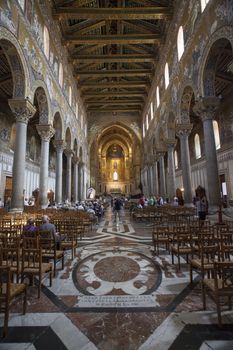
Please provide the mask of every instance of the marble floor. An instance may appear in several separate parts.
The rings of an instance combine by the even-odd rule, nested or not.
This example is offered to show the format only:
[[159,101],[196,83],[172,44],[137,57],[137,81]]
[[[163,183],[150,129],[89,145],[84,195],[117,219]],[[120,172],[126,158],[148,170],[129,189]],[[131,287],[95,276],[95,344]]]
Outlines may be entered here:
[[[79,245],[74,260],[66,253],[65,268],[59,271],[50,289],[48,280],[44,281],[40,301],[36,296],[36,287],[29,287],[27,315],[21,315],[22,305],[18,299],[14,304],[10,315],[8,336],[0,341],[0,350],[19,350],[23,349],[54,350],[164,350],[168,349],[175,350],[185,349],[194,350],[228,350],[233,349],[233,312],[222,306],[224,326],[220,329],[217,325],[216,308],[211,298],[207,299],[207,311],[203,312],[199,280],[198,275],[194,276],[194,283],[190,286],[189,279],[189,269],[183,260],[181,271],[178,271],[177,266],[171,264],[171,256],[161,249],[160,256],[154,255],[151,238],[152,225],[148,222],[133,222],[128,213],[124,213],[119,222],[114,223],[110,209],[94,230],[86,233]],[[0,332],[3,322],[3,315],[0,314]]]

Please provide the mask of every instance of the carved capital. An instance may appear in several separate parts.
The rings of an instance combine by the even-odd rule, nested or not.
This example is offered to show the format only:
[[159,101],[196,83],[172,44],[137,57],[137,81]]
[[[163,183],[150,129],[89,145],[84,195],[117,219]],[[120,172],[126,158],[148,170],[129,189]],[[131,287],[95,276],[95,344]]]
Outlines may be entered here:
[[53,137],[55,133],[55,129],[49,124],[44,124],[46,125],[37,124],[36,127],[37,131],[40,136],[42,140],[42,141],[46,141],[49,142],[52,137]]
[[210,96],[206,97],[202,97],[198,100],[194,106],[193,110],[202,120],[202,121],[214,119],[217,111],[218,111],[220,104],[220,100],[218,97],[214,96]]
[[54,140],[53,143],[54,147],[55,147],[57,152],[64,152],[62,151],[66,148],[66,144],[64,140]]
[[74,164],[78,164],[80,159],[78,158],[80,157],[74,156],[73,156],[72,160]]
[[168,151],[171,150],[169,151],[173,151],[177,143],[177,140],[175,139],[166,139],[166,141],[165,141]]
[[8,103],[16,119],[16,122],[27,124],[30,118],[32,118],[36,111],[36,109],[31,103],[28,99],[24,99],[17,98],[13,99],[8,100]]
[[72,150],[68,148],[67,150],[66,148],[64,152],[67,158],[72,157],[73,153],[73,151]]
[[177,124],[176,127],[176,135],[180,138],[185,136],[185,137],[189,136],[192,130],[193,126],[193,124]]
[[158,158],[158,159],[165,156],[166,152],[166,148],[164,147],[160,147],[158,148],[157,146],[156,154]]

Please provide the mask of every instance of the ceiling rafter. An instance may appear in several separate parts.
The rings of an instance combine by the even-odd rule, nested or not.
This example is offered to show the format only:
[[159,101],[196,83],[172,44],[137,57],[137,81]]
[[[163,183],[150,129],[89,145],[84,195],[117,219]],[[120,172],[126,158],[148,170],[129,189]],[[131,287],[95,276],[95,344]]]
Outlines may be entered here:
[[90,0],[54,0],[53,17],[59,20],[63,38],[63,42],[66,46],[70,55],[69,62],[74,68],[73,73],[77,80],[77,86],[80,90],[86,110],[91,113],[101,112],[131,113],[138,115],[143,109],[154,74],[154,69],[158,56],[159,47],[164,40],[164,33],[173,13],[173,0]]
[[52,10],[54,20],[55,19],[62,19],[67,17],[71,18],[80,19],[91,19],[110,20],[133,19],[142,19],[151,20],[166,19],[171,19],[172,15],[171,8],[167,6],[139,7],[113,7],[115,8],[107,7],[103,7],[99,8],[95,7],[84,7],[64,6],[58,7],[58,6]]
[[68,35],[64,35],[64,40],[63,38],[64,43],[70,43],[90,45],[97,44],[139,44],[143,43],[152,44],[159,44],[161,40],[161,36],[157,34],[133,34],[111,35],[80,35],[75,33]]

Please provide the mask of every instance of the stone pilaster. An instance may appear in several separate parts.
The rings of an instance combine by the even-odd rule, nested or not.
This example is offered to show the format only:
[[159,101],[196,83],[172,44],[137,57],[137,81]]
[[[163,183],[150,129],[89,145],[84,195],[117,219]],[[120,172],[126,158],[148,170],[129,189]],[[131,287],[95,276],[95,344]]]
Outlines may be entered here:
[[28,99],[18,99],[14,99],[8,100],[9,105],[16,119],[16,135],[14,156],[13,163],[13,177],[12,192],[11,207],[11,211],[23,211],[24,205],[24,200],[23,196],[24,186],[25,162],[26,152],[27,126],[28,122],[30,118],[32,118],[36,111],[36,108],[32,105]]
[[47,193],[49,189],[48,188],[48,179],[49,157],[49,146],[50,140],[53,136],[55,132],[54,128],[49,124],[47,125],[38,125],[36,126],[38,134],[40,135],[41,139],[41,155],[40,168],[39,189],[39,202],[42,209],[46,208],[48,206],[48,202]]

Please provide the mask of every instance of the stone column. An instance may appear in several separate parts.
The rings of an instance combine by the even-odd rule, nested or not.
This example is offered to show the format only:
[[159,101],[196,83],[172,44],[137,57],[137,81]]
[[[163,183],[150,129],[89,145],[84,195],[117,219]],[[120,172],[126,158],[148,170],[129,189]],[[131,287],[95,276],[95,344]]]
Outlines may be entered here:
[[13,179],[12,190],[11,207],[11,211],[23,211],[24,205],[24,199],[23,197],[24,185],[25,163],[26,151],[27,125],[30,118],[34,115],[36,111],[35,107],[31,104],[29,100],[25,99],[16,99],[18,98],[8,100],[9,105],[16,119],[16,135],[14,155],[13,164]]
[[176,192],[175,170],[174,151],[176,144],[176,140],[172,140],[167,139],[166,142],[168,153],[168,170],[167,185],[167,189],[169,200],[171,201],[174,197],[176,193]]
[[158,150],[157,152],[159,159],[159,164],[160,176],[160,180],[159,185],[160,183],[159,193],[161,197],[162,195],[163,199],[165,199],[166,193],[166,183],[165,172],[164,157],[166,152],[161,150]]
[[77,156],[73,156],[73,162],[74,166],[73,173],[73,199],[75,203],[78,201],[78,166],[79,158]]
[[146,166],[146,172],[145,170],[146,178],[146,192],[145,194],[147,198],[149,196],[150,188],[150,180],[149,167],[149,163],[147,163]]
[[[83,171],[82,172],[83,166],[83,162],[80,161],[78,167],[78,198],[80,202],[83,198]],[[103,188],[102,191],[104,191]]]
[[56,176],[55,193],[55,197],[56,203],[62,203],[62,182],[63,162],[63,150],[65,149],[66,145],[66,143],[62,140],[54,140],[54,146],[56,149]]
[[38,125],[36,126],[38,134],[40,135],[41,139],[41,152],[40,167],[39,188],[39,203],[42,209],[46,208],[48,205],[48,200],[47,196],[48,190],[48,180],[49,158],[49,146],[50,140],[54,134],[56,132],[55,131],[52,126],[48,124],[49,125]]
[[180,140],[181,157],[182,173],[183,182],[184,190],[184,201],[186,206],[192,206],[192,200],[193,194],[192,196],[191,177],[191,171],[190,158],[189,147],[188,138],[191,132],[193,125],[191,124],[177,124],[176,129],[176,133]]
[[150,174],[150,194],[151,196],[154,195],[154,183],[153,168],[153,164],[151,164],[149,168]]
[[214,135],[213,124],[213,120],[219,107],[220,103],[220,99],[214,96],[210,96],[208,97],[200,98],[200,100],[195,104],[194,111],[197,114],[201,117],[203,125],[204,136],[205,152],[206,164],[207,176],[209,203],[212,208],[218,207],[221,203],[221,196],[219,178],[217,158],[216,148]]
[[153,167],[153,174],[154,180],[153,178],[154,182],[153,180],[154,184],[154,194],[156,197],[159,193],[158,178],[158,160],[156,156]]
[[67,158],[67,164],[66,181],[66,198],[70,203],[71,201],[71,179],[72,159],[73,151],[70,149],[66,149],[65,152],[65,154]]

